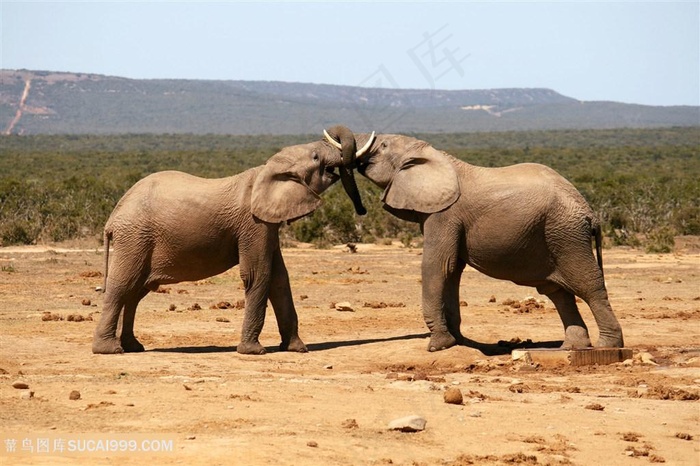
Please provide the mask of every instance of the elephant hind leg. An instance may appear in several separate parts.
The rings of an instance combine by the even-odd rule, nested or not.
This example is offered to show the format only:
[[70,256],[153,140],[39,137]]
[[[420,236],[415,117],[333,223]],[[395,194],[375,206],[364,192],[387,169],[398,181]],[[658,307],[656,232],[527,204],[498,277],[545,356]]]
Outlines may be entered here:
[[578,309],[574,295],[555,284],[551,284],[548,286],[537,286],[538,292],[545,295],[552,301],[555,306],[564,326],[565,332],[565,338],[561,348],[584,348],[592,346],[587,327]]
[[96,354],[117,354],[125,352],[116,336],[116,333],[120,316],[124,307],[124,302],[122,294],[112,287],[108,287],[105,296],[102,314],[99,322],[95,329],[93,339],[92,348],[92,352]]
[[120,341],[124,352],[141,352],[145,351],[144,346],[135,338],[133,327],[134,327],[135,315],[138,304],[148,293],[150,290],[144,287],[140,290],[134,296],[127,300],[124,306],[124,311],[122,317],[122,321]]
[[555,277],[556,282],[562,287],[579,297],[587,303],[595,319],[599,332],[599,336],[596,347],[624,347],[622,329],[613,311],[609,301],[602,270],[588,247],[584,261],[580,259],[574,263],[562,261]]
[[624,347],[624,341],[621,327],[613,311],[608,298],[607,292],[602,281],[601,275],[601,286],[590,292],[585,292],[580,295],[583,300],[588,304],[595,318],[599,331],[599,337],[595,347],[603,347],[620,348]]

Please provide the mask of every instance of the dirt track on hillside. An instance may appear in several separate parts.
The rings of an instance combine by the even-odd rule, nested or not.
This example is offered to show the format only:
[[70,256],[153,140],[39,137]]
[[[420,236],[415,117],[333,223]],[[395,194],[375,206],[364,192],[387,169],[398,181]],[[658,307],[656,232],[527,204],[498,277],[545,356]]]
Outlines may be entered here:
[[[279,337],[271,308],[261,340],[270,352],[262,357],[236,354],[242,310],[210,308],[225,301],[234,305],[244,297],[237,269],[201,282],[173,285],[142,300],[136,319],[136,335],[147,348],[146,353],[108,356],[90,354],[91,336],[101,308],[102,254],[94,250],[63,250],[37,247],[0,249],[0,431],[4,432],[0,452],[3,464],[239,464],[256,465],[513,464],[638,465],[653,462],[697,466],[700,451],[700,255],[695,251],[653,256],[629,249],[604,250],[606,277],[613,307],[623,326],[627,346],[634,350],[635,360],[606,366],[572,367],[539,367],[512,361],[509,354],[488,356],[473,348],[459,347],[437,353],[426,352],[427,334],[420,312],[420,250],[393,246],[360,245],[355,255],[340,247],[329,250],[290,248],[283,250],[300,319],[300,333],[310,350],[307,354],[275,352]],[[502,304],[507,300],[522,302],[536,291],[495,280],[468,269],[464,274],[461,287],[463,334],[475,340],[496,345],[499,340],[550,342],[563,338],[561,324],[550,302],[528,307]],[[173,453],[142,453],[21,453],[24,439],[50,438],[51,442],[83,436],[111,436],[126,439],[173,438]],[[414,413],[427,419],[426,430],[412,434],[387,430],[390,420]],[[446,387],[459,387],[465,399],[462,405],[447,404],[442,400]],[[595,342],[598,330],[586,305],[580,305]],[[331,303],[349,301],[355,312],[336,312]],[[6,452],[10,435],[17,439],[16,453]],[[27,383],[28,389],[12,388],[15,381]],[[68,398],[73,390],[81,395],[76,401]]]

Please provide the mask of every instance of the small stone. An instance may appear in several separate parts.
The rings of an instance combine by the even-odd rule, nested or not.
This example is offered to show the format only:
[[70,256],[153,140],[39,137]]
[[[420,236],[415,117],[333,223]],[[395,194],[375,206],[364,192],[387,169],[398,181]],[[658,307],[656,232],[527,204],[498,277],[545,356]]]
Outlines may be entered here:
[[84,306],[90,306],[92,304],[90,299],[86,299],[88,298],[84,299],[83,299],[81,303]]
[[482,417],[482,413],[479,411],[472,411],[474,412],[470,412],[469,415],[471,417],[478,418]]
[[493,294],[489,299],[488,303],[494,303],[496,302],[496,298]]
[[308,447],[316,448],[318,447],[318,443],[315,441],[308,441],[307,444]]
[[82,397],[81,396],[80,392],[76,390],[72,390],[69,395],[69,400],[78,400]]
[[424,418],[416,415],[412,415],[397,419],[390,422],[388,426],[389,430],[395,430],[403,432],[416,432],[424,430],[427,422]]
[[334,307],[336,311],[345,312],[354,312],[354,310],[350,302],[340,302],[336,303]]
[[196,438],[196,436],[194,435],[190,435],[186,437],[186,440],[195,440]]
[[450,404],[454,404],[461,405],[463,402],[463,396],[460,389],[455,387],[449,387],[444,393],[444,402]]
[[27,391],[23,391],[20,395],[20,399],[27,400],[33,399],[35,392],[30,390],[25,390]]
[[354,429],[359,428],[359,426],[356,420],[351,418],[346,420],[342,422],[342,427],[348,429]]
[[19,381],[15,381],[12,385],[13,388],[18,389],[28,389],[29,387],[29,385],[27,383]]
[[329,364],[327,365],[326,366],[325,364],[324,369],[330,370],[333,369],[333,365]]
[[230,320],[224,317],[217,317],[216,320],[216,322],[229,323],[230,321]]
[[104,290],[103,289],[101,286],[96,286],[95,289],[96,292],[100,292]]

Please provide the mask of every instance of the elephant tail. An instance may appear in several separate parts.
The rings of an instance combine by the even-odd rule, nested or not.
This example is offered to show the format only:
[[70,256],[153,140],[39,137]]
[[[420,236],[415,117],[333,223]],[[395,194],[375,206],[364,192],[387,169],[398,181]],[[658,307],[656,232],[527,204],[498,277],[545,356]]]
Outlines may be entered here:
[[601,272],[604,276],[603,268],[602,247],[602,231],[601,227],[599,223],[594,221],[591,226],[591,235],[594,237],[597,260],[598,265]]
[[103,294],[106,290],[108,272],[109,268],[109,264],[110,242],[113,235],[112,231],[105,230],[104,233],[105,258],[104,273],[104,280],[102,290]]

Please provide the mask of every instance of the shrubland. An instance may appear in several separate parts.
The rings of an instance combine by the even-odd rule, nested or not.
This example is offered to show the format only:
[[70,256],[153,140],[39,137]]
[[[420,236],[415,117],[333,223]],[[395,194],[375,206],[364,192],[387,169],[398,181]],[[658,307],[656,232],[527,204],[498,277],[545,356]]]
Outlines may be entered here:
[[[83,237],[101,238],[101,229],[119,198],[139,179],[156,171],[174,169],[205,177],[229,176],[261,164],[284,146],[317,140],[318,135],[269,136],[176,135],[38,135],[0,137],[0,245],[54,242]],[[602,219],[606,238],[611,244],[641,246],[654,253],[671,251],[674,235],[700,235],[700,127],[683,128],[435,134],[411,134],[465,161],[480,166],[501,166],[523,162],[543,163],[557,170],[577,187]],[[369,242],[392,238],[408,244],[421,237],[417,225],[398,220],[382,210],[380,190],[358,175],[358,184],[369,213],[363,217],[355,216],[351,202],[338,185],[323,195],[324,203],[315,213],[284,228],[283,238],[315,243],[322,246],[347,242]]]

